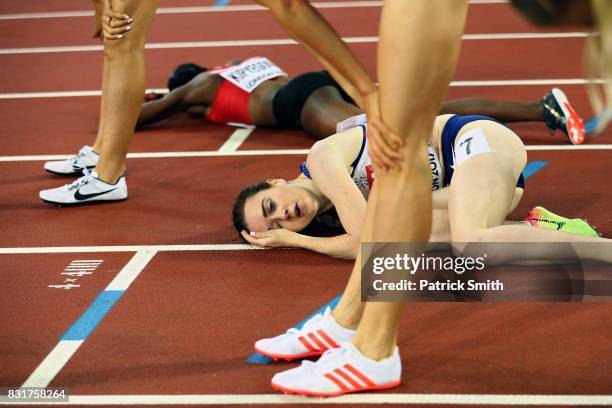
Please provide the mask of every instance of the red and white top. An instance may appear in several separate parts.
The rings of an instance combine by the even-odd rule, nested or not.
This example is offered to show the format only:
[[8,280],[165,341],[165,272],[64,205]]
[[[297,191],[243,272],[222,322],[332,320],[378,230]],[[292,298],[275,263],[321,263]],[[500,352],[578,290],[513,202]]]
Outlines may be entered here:
[[267,80],[286,75],[284,71],[268,59],[263,57],[253,57],[244,61],[239,65],[219,67],[208,72],[220,75],[224,80],[217,91],[213,100],[207,119],[213,122],[226,124],[227,123],[238,123],[250,125],[252,124],[249,114],[249,104],[250,94],[262,83]]

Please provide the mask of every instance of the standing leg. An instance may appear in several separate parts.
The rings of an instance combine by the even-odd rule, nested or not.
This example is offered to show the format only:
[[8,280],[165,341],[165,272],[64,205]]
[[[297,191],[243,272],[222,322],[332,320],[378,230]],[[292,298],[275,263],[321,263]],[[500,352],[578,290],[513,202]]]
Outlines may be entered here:
[[[427,153],[427,145],[435,116],[439,111],[457,62],[467,7],[467,1],[419,1],[387,0],[384,6],[381,23],[378,57],[378,71],[380,86],[380,105],[382,120],[406,141],[402,152],[404,158],[400,172],[377,174],[377,180],[370,195],[362,239],[363,242],[405,242],[422,243],[427,241],[430,235],[432,207],[431,178]],[[376,302],[366,304],[353,344],[367,357],[378,360],[391,356],[395,348],[400,316],[403,304]],[[360,264],[356,262],[353,273],[359,273]],[[443,48],[445,53],[431,52]],[[429,90],[425,96],[422,92],[423,88]]]
[[[384,5],[380,27],[380,40],[378,52],[378,72],[380,84],[380,118],[375,117],[378,113],[378,94],[374,90],[363,93],[363,102],[378,130],[383,128],[380,119],[405,143],[399,152],[402,159],[401,169],[392,173],[379,172],[369,197],[365,221],[362,231],[362,242],[396,242],[425,243],[430,236],[432,211],[431,175],[427,153],[427,146],[435,116],[439,111],[456,66],[467,9],[467,0],[386,0]],[[287,392],[319,396],[329,396],[370,389],[383,389],[398,386],[401,376],[401,362],[396,344],[397,332],[403,305],[398,303],[367,303],[353,341],[342,345],[340,350],[327,352],[312,366],[308,364],[276,374],[272,379],[272,387]],[[376,168],[389,167],[387,161],[395,155],[382,148],[386,141],[374,135],[370,149]],[[358,255],[351,278],[355,283],[360,272],[360,256]]]
[[[91,202],[114,201],[126,200],[128,193],[124,176],[126,157],[140,108],[145,86],[144,46],[145,38],[154,17],[158,0],[139,1],[135,0],[113,0],[111,5],[114,11],[133,17],[133,28],[115,40],[104,39],[103,93],[101,103],[99,131],[95,146],[100,157],[96,164],[96,173],[87,174],[68,185],[39,192],[39,197],[45,202],[62,205],[81,204]],[[45,168],[49,171],[61,174],[69,174],[80,169],[78,159],[82,156],[91,156],[89,149],[82,149],[74,160],[46,163]]]
[[155,15],[158,0],[139,1],[135,0],[115,0],[112,5],[114,11],[127,14],[134,19],[133,29],[124,35],[124,39],[116,40],[104,40],[105,58],[105,63],[108,67],[105,72],[103,97],[101,115],[103,143],[99,152],[101,157],[97,167],[98,178],[106,182],[113,183],[125,172],[126,155],[129,147],[142,101],[142,96],[145,90],[145,73],[144,46],[147,33]]

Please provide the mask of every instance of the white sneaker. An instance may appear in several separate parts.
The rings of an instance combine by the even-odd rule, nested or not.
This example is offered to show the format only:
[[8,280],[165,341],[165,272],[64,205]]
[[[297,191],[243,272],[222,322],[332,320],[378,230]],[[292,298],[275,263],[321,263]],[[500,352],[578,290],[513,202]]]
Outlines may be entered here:
[[320,397],[330,397],[359,391],[388,389],[399,385],[401,380],[401,362],[397,346],[391,356],[379,361],[372,360],[366,357],[351,343],[345,343],[339,348],[326,351],[317,362],[305,361],[298,367],[276,374],[271,381],[272,388],[286,393]]
[[78,154],[68,159],[60,161],[52,161],[44,163],[44,169],[49,172],[60,175],[74,175],[81,174],[84,169],[90,170],[96,167],[99,159],[99,155],[90,146],[86,145],[78,153]]
[[321,355],[328,349],[338,348],[341,343],[351,341],[356,331],[347,329],[339,325],[333,318],[331,309],[328,307],[323,314],[317,314],[307,321],[301,329],[291,328],[284,334],[271,338],[263,339],[256,342],[254,347],[257,352],[274,360],[283,359],[288,361]]
[[85,168],[84,173],[85,175],[79,178],[72,183],[57,188],[39,191],[39,197],[44,201],[52,204],[69,205],[73,205],[97,202],[119,201],[127,199],[127,188],[125,176],[121,176],[115,184],[107,183],[97,178],[97,174],[94,170],[91,174]]

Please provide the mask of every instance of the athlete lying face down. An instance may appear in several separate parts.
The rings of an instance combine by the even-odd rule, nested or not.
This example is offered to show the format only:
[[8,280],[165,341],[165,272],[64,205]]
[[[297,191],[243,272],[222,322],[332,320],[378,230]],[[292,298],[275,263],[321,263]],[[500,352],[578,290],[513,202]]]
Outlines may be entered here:
[[[266,58],[254,57],[243,61],[230,61],[224,66],[208,70],[195,64],[182,64],[175,69],[168,81],[169,93],[165,95],[157,94],[148,94],[142,107],[137,127],[143,127],[179,112],[185,111],[216,123],[238,123],[287,129],[303,129],[318,140],[336,132],[336,124],[361,112],[350,98],[327,72],[309,72],[290,79],[282,69]],[[567,101],[565,94],[560,89],[552,89],[540,101],[530,102],[496,101],[481,99],[460,99],[444,103],[441,112],[465,115],[478,113],[487,115],[504,122],[531,121],[544,121],[550,130],[561,129],[573,144],[583,143],[585,135],[582,120]]]
[[[429,153],[432,178],[434,225],[431,240],[461,243],[478,241],[495,242],[601,242],[597,233],[585,220],[559,217],[540,207],[536,207],[524,222],[506,221],[507,215],[515,209],[522,196],[524,185],[522,171],[526,163],[526,150],[519,137],[507,127],[488,117],[442,115],[437,117],[430,140]],[[293,180],[272,179],[246,188],[238,195],[233,210],[234,225],[244,239],[253,244],[266,247],[298,247],[337,257],[354,258],[358,250],[367,197],[375,177],[368,154],[367,125],[362,125],[329,137],[314,144],[297,178]],[[318,225],[328,221],[328,211],[334,208],[342,230],[338,236],[320,236]],[[589,254],[596,259],[612,261],[612,254]],[[524,259],[522,254],[507,253],[507,257]],[[533,256],[539,255],[536,248]]]

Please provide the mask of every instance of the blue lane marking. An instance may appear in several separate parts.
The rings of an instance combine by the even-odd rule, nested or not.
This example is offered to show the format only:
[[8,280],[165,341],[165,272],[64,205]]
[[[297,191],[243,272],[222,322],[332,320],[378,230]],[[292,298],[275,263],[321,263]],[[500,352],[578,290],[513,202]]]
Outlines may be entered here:
[[523,171],[523,175],[526,180],[528,178],[546,166],[549,163],[546,161],[533,161],[535,162],[530,162],[528,163]]
[[[549,163],[546,161],[535,161],[528,163],[523,171],[523,175],[526,180],[528,178],[546,166]],[[293,327],[297,329],[301,329],[306,322],[310,319],[317,314],[322,313],[329,307],[333,310],[336,306],[341,297],[341,294],[331,301],[323,306],[315,312]],[[246,363],[257,364],[268,364],[274,360],[258,353],[254,353],[246,359]]]
[[213,7],[223,7],[227,5],[232,1],[230,0],[218,0],[214,3]]
[[588,134],[592,133],[597,126],[599,122],[599,120],[598,116],[594,116],[593,118],[588,121],[585,125],[585,133]]
[[94,330],[116,302],[120,299],[124,292],[121,290],[116,290],[112,291],[103,291],[97,296],[89,307],[81,316],[65,333],[60,340],[85,340]]
[[[316,315],[322,313],[329,307],[333,310],[335,308],[341,297],[339,294],[338,296],[323,306],[315,312],[293,327],[297,329],[301,329],[306,322]],[[255,353],[247,358],[246,362],[253,364],[267,364],[274,360],[258,353]]]

